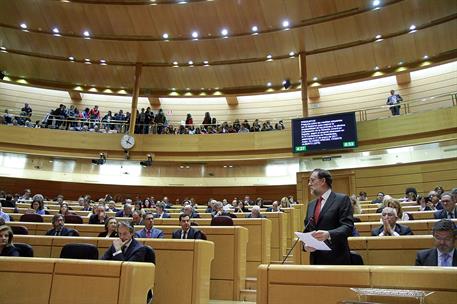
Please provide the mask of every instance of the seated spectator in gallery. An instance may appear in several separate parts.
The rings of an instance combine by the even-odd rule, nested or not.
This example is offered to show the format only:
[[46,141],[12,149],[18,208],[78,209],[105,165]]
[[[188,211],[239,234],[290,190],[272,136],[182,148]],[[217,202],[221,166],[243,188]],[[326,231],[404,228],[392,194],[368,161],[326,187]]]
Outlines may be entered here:
[[267,208],[267,212],[281,212],[280,207],[278,206],[280,206],[278,201],[275,201],[273,202],[271,207]]
[[89,224],[100,224],[104,225],[105,223],[106,218],[107,218],[104,205],[103,204],[99,204],[95,209],[93,214],[89,217]]
[[172,205],[167,196],[164,196],[162,202],[165,206],[165,209],[168,209],[172,207]]
[[220,216],[237,217],[233,214],[232,214],[226,210],[223,209],[223,203],[219,201],[215,201],[213,209],[215,210],[211,213],[212,218]]
[[371,203],[374,204],[381,204],[383,201],[385,194],[382,192],[378,192],[376,198],[374,200],[373,199]]
[[432,232],[435,244],[435,248],[427,249],[418,251],[416,255],[416,266],[428,266],[451,267],[457,267],[457,251],[455,245],[457,229],[455,223],[448,219],[442,219],[434,224]]
[[259,197],[255,200],[254,205],[261,207],[259,208],[263,208],[264,206],[263,207],[264,202],[263,198]]
[[238,203],[237,207],[236,207],[234,212],[237,213],[242,213],[249,212],[249,210],[246,206],[245,202],[240,200],[236,200],[239,202]]
[[78,201],[78,202],[81,206],[81,202],[83,207],[82,211],[92,211],[92,208],[90,204],[90,199],[84,197],[80,197]]
[[120,221],[118,229],[119,238],[115,238],[112,245],[109,248],[104,254],[101,259],[104,260],[130,261],[135,262],[144,262],[145,258],[145,252],[142,244],[135,240],[134,235],[134,229],[128,222]]
[[260,213],[260,207],[256,205],[251,208],[251,213],[246,216],[248,218],[265,218],[265,216]]
[[284,130],[285,128],[283,121],[284,120],[280,120],[279,122],[275,124],[275,130]]
[[135,237],[140,238],[164,238],[164,234],[162,230],[155,228],[154,227],[154,217],[152,213],[145,213],[143,219],[144,225],[145,227],[135,233]]
[[280,201],[281,206],[279,207],[284,208],[289,208],[291,206],[288,197],[282,197]]
[[70,211],[69,212],[69,207],[67,203],[62,203],[60,206],[59,210],[59,214],[63,215],[64,217],[68,215],[75,215],[75,213],[74,213]]
[[457,217],[457,213],[456,202],[451,192],[444,192],[441,196],[441,203],[443,207],[443,210],[439,210],[434,213],[434,218],[437,219],[456,219]]
[[397,223],[398,218],[396,209],[389,207],[385,207],[382,212],[382,225],[379,227],[372,230],[371,235],[374,236],[392,236],[409,235],[413,235],[413,234],[410,228],[404,225],[398,224]]
[[143,206],[143,202],[140,200],[136,200],[134,204],[134,210],[141,210]]
[[129,203],[125,203],[127,204],[124,204],[123,210],[116,212],[115,216],[118,217],[132,217],[132,215],[133,209],[131,204]]
[[289,195],[288,197],[290,205],[298,204],[298,202],[294,197],[293,195]]
[[121,210],[117,208],[116,209],[116,204],[114,200],[110,200],[108,203],[108,207],[107,211],[113,212],[117,212]]
[[112,237],[118,237],[118,231],[117,233],[118,227],[118,223],[116,218],[114,217],[109,217],[105,223],[104,225],[105,229],[105,231],[100,233],[98,236],[99,237],[103,237],[107,238]]
[[200,218],[200,216],[193,208],[190,204],[183,206],[183,214],[185,214],[189,216],[191,218]]
[[417,204],[421,206],[420,207],[419,211],[431,211],[433,206],[428,198],[421,195],[418,195],[416,199]]
[[49,236],[77,236],[77,232],[75,230],[71,229],[65,227],[64,217],[59,214],[57,214],[53,216],[52,220],[52,224],[53,228],[48,231],[47,231],[46,235]]
[[443,187],[442,186],[438,186],[436,187],[435,187],[434,191],[436,192],[439,197],[441,197],[442,193],[443,193],[445,192]]
[[16,202],[13,198],[13,195],[8,193],[8,194],[5,195],[5,199],[2,204],[4,208],[5,207],[16,208]]
[[154,214],[154,218],[169,218],[171,217],[169,213],[165,212],[165,204],[162,202],[160,202],[156,204],[156,213]]
[[32,193],[30,189],[26,189],[25,188],[24,193],[19,199],[19,201],[28,201],[32,199]]
[[433,205],[435,210],[442,210],[443,208],[443,207],[440,201],[440,195],[435,191],[433,190],[429,192],[428,197],[430,198],[431,202]]
[[132,226],[143,225],[143,217],[145,213],[143,210],[134,210],[132,213],[132,219],[131,224]]
[[143,208],[155,208],[156,203],[154,197],[149,197],[145,199],[143,203]]
[[40,215],[45,215],[50,213],[44,208],[44,199],[43,195],[39,194],[37,194],[33,196],[32,200],[30,213],[34,213]]
[[212,198],[211,197],[208,201],[206,211],[205,209],[205,213],[212,213],[214,210],[214,203],[217,201]]
[[13,233],[10,227],[5,225],[1,225],[3,226],[0,226],[0,256],[20,256],[20,253],[18,249],[14,246],[13,241]]
[[388,202],[390,202],[393,198],[389,195],[384,195],[382,202],[377,206],[379,207],[376,211],[376,213],[381,213],[384,208],[387,207]]
[[3,212],[2,208],[2,204],[0,201],[0,219],[1,217],[4,221],[5,222],[10,222],[10,220],[11,220],[9,215],[7,213]]
[[249,206],[254,205],[254,201],[252,200],[251,200],[250,196],[246,195],[244,198],[243,203],[244,201],[245,206]]
[[417,190],[413,187],[409,187],[405,189],[405,197],[400,200],[400,201],[407,202],[411,202],[416,201],[417,197]]
[[360,204],[355,195],[356,194],[354,194],[350,196],[351,203],[353,208],[353,214],[361,214],[362,212]]
[[359,195],[357,198],[358,201],[368,201],[367,194],[366,192],[362,191],[361,192],[360,190]]
[[404,221],[414,220],[413,216],[409,213],[403,212],[402,207],[399,201],[394,199],[389,199],[391,200],[387,200],[387,207],[391,207],[395,209],[396,209],[397,215],[399,220]]
[[185,214],[180,214],[179,219],[180,224],[181,228],[177,230],[172,233],[172,238],[175,239],[202,239],[202,233],[198,230],[194,228],[191,227],[190,220],[189,216]]

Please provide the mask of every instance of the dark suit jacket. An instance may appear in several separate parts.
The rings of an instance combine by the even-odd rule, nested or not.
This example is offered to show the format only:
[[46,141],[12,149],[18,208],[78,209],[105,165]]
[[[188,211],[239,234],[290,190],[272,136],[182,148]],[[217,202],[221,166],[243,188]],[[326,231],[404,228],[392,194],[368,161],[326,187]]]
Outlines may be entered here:
[[[447,219],[448,217],[447,218],[448,213],[447,212],[445,209],[444,209],[434,212],[434,218],[437,219]],[[453,219],[456,219],[457,217],[457,208],[454,208],[453,217]]]
[[104,224],[104,222],[100,222],[97,214],[92,214],[89,219],[89,224]]
[[119,210],[121,211],[116,212],[115,217],[133,217],[130,215],[128,216],[124,215],[124,211],[123,210]]
[[[187,239],[202,239],[202,235],[200,231],[195,229],[191,227],[188,232],[187,237]],[[182,229],[177,229],[179,230],[174,231],[172,235],[172,238],[175,239],[181,239],[181,235]]]
[[[171,217],[169,213],[164,212],[162,218],[169,218]],[[160,215],[156,213],[154,213],[153,217],[156,218],[160,218]]]
[[314,211],[317,203],[317,199],[310,202],[308,206],[305,222],[306,232],[317,230],[327,230],[330,234],[331,240],[326,242],[328,246],[333,250],[329,251],[315,251],[310,254],[310,264],[315,265],[347,265],[351,264],[350,259],[350,251],[347,238],[351,236],[354,226],[352,207],[349,197],[347,195],[336,193],[332,191],[329,196],[322,209],[317,223],[310,223],[310,218],[314,216]]
[[[74,236],[73,234],[75,230],[66,228],[67,227],[63,227],[59,235],[60,236]],[[54,229],[50,229],[52,230],[47,231],[46,235],[49,236],[54,236],[56,232],[56,230]]]
[[[98,237],[106,237],[108,232],[106,231],[99,233]],[[115,232],[109,237],[118,237],[118,233],[116,232]]]
[[143,248],[144,246],[140,243],[134,239],[132,239],[132,241],[125,253],[121,253],[115,256],[114,257],[113,253],[117,252],[112,244],[110,247],[105,253],[102,257],[102,260],[110,260],[127,261],[140,262],[144,262],[145,254],[145,252]]
[[0,252],[0,256],[20,256],[20,253],[18,249],[12,245],[8,245],[3,248],[4,249]]
[[[400,235],[413,235],[413,233],[409,227],[397,223],[394,230],[396,232]],[[382,224],[381,226],[372,230],[371,235],[373,236],[377,236],[384,230],[384,226]]]
[[[416,255],[416,260],[415,265],[418,266],[438,266],[438,253],[435,247],[431,249],[427,249],[418,251]],[[455,268],[457,265],[457,250],[454,250],[453,260],[452,264]]]

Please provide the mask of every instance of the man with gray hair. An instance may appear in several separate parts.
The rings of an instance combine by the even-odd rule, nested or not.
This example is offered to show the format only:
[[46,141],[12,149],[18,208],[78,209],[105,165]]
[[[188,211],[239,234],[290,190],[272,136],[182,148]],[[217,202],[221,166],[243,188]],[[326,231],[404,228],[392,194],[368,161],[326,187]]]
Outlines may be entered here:
[[215,217],[222,216],[233,217],[237,217],[223,209],[223,203],[220,201],[214,201],[213,203],[213,207],[214,211],[211,214],[213,218]]
[[261,214],[260,213],[260,206],[254,205],[251,210],[251,213],[247,215],[247,218],[265,218],[265,216]]
[[134,229],[128,222],[120,221],[118,229],[119,238],[114,239],[113,243],[103,256],[102,259],[103,260],[131,261],[136,262],[144,262],[145,258],[145,250],[143,249],[143,245],[134,239]]
[[456,219],[457,217],[456,198],[457,194],[455,195],[454,195],[450,192],[443,192],[441,196],[441,203],[443,207],[443,209],[435,212],[434,214],[434,218],[437,219]]
[[452,267],[457,267],[457,251],[455,248],[456,232],[457,234],[456,226],[450,219],[441,219],[434,224],[432,231],[435,243],[435,248],[417,251],[415,266],[429,266]]
[[190,204],[188,204],[183,207],[183,214],[185,214],[189,216],[191,218],[200,218],[200,216],[193,208]]
[[385,207],[382,211],[382,225],[379,227],[372,230],[372,236],[391,236],[410,235],[414,235],[410,228],[404,225],[397,224],[398,217],[396,209],[389,207]]

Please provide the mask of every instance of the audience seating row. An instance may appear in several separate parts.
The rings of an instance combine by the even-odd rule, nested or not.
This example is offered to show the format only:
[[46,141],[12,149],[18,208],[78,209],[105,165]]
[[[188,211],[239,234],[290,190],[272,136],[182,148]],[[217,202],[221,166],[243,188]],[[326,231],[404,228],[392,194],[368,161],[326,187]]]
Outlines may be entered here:
[[[194,304],[207,303],[209,299],[211,262],[214,257],[214,244],[208,241],[198,240],[178,240],[156,239],[138,239],[142,243],[150,246],[154,249],[156,256],[154,298],[154,303],[185,303]],[[36,257],[54,258],[59,257],[63,246],[72,243],[84,243],[97,245],[100,257],[112,244],[113,239],[86,237],[54,237],[31,235],[27,236],[15,236],[15,241],[32,245]],[[88,293],[95,289],[110,295],[111,288],[98,288],[99,284],[93,281],[90,288],[84,290]],[[93,268],[92,273],[103,276],[103,268]],[[75,285],[68,285],[62,292],[66,292],[68,297],[68,288],[74,288]],[[100,261],[101,265],[113,263],[112,261]],[[149,263],[130,263],[128,264],[153,265]],[[133,273],[137,277],[142,278],[141,273]],[[81,301],[80,303],[96,303],[92,301]],[[126,300],[118,303],[133,303]],[[136,281],[128,282],[129,286]],[[64,301],[54,303],[68,303]],[[145,299],[140,303],[145,304]]]
[[[109,304],[118,303],[145,304],[149,290],[154,290],[155,265],[151,263],[142,263],[109,261],[75,260],[48,258],[0,257],[0,277],[2,278],[0,286],[0,303],[22,303],[57,304],[64,303],[69,304],[90,303]],[[156,286],[160,284],[156,280]]]
[[[412,230],[415,235],[427,235],[431,234],[434,223],[439,221],[434,219],[429,219],[425,220],[403,221],[398,221],[397,223],[408,226]],[[381,224],[380,220],[376,222],[365,222],[355,223],[355,226],[361,237],[362,236],[371,236],[371,231],[375,228],[379,227]],[[457,223],[456,219],[452,220]]]
[[[268,304],[281,304],[286,303],[290,304],[313,303],[343,303],[344,300],[359,301],[355,292],[349,288],[357,288],[405,289],[430,291],[434,293],[426,298],[426,303],[431,304],[455,303],[457,298],[457,268],[399,266],[327,266],[293,265],[262,265],[258,267],[257,280],[257,303]],[[379,303],[419,303],[417,299],[402,299],[387,297],[370,297],[364,300]]]

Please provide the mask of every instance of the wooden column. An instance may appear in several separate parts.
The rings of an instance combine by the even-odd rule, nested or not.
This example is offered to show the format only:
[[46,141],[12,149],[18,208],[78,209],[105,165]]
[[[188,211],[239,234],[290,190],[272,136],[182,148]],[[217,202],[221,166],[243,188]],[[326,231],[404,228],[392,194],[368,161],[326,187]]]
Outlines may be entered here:
[[302,111],[303,117],[307,117],[309,116],[308,105],[308,95],[307,76],[306,55],[304,52],[300,52],[299,55],[300,79],[301,77],[301,91],[302,107]]
[[132,100],[131,109],[131,114],[129,126],[129,134],[134,134],[136,118],[137,116],[137,109],[139,93],[140,88],[139,87],[139,83],[141,75],[142,69],[142,63],[137,63],[135,69],[135,73],[134,84]]

